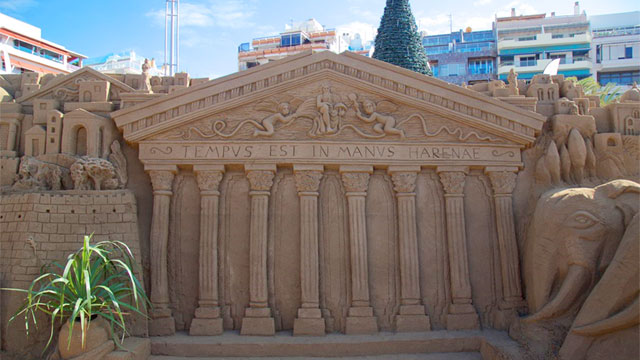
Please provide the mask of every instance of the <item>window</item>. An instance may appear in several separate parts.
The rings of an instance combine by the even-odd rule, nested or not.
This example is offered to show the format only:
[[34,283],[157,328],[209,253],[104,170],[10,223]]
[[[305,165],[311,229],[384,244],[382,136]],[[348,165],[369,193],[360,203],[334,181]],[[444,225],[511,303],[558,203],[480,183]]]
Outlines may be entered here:
[[493,59],[469,59],[469,64],[468,66],[469,74],[490,74],[494,72]]
[[536,64],[536,57],[534,56],[524,56],[519,58],[519,66],[522,67],[535,66]]
[[630,46],[626,46],[625,49],[625,58],[628,59],[634,58],[633,57],[633,48]]
[[566,54],[549,54],[549,59],[553,60],[558,59],[560,59],[560,64],[566,64]]
[[466,75],[466,64],[454,63],[450,63],[452,64],[443,64],[439,66],[438,76],[440,77],[451,76],[459,76]]
[[617,85],[631,85],[635,82],[640,83],[640,71],[625,71],[627,72],[598,73],[598,82],[605,86],[608,83],[614,83]]
[[536,36],[528,36],[526,37],[522,37],[518,38],[518,41],[532,41],[536,39]]
[[552,34],[552,39],[564,38],[564,34]]
[[283,47],[296,46],[301,44],[301,36],[300,32],[295,34],[290,34],[282,35],[281,38],[281,46]]

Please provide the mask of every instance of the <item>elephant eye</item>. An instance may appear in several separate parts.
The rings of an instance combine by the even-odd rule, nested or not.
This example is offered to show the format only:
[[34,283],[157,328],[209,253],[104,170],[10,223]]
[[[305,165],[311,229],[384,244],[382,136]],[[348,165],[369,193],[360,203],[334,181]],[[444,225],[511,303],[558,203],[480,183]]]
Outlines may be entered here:
[[578,211],[571,216],[568,220],[568,225],[575,228],[581,229],[585,229],[590,227],[599,222],[597,218],[591,214],[585,211]]

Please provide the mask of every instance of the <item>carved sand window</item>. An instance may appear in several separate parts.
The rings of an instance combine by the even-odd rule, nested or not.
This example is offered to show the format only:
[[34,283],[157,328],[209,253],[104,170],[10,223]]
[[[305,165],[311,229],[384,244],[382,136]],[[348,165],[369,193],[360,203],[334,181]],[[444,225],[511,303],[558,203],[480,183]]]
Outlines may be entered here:
[[9,126],[8,124],[7,124],[0,124],[0,150],[12,150],[8,148]]
[[76,145],[76,149],[75,154],[79,156],[83,156],[87,155],[87,131],[85,127],[80,126],[76,131],[75,136],[74,142]]
[[39,139],[33,139],[31,143],[32,149],[32,156],[39,156],[40,154],[40,148]]
[[89,91],[85,91],[83,94],[83,101],[86,102],[91,102],[91,93]]

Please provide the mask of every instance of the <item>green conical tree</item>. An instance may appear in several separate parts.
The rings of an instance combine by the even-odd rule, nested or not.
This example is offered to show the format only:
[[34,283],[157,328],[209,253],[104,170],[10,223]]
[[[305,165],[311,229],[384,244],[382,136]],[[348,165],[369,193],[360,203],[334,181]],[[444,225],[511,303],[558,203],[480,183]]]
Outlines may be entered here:
[[375,41],[375,50],[372,58],[380,60],[414,71],[427,75],[432,75],[418,29],[413,15],[408,0],[387,0],[386,4]]

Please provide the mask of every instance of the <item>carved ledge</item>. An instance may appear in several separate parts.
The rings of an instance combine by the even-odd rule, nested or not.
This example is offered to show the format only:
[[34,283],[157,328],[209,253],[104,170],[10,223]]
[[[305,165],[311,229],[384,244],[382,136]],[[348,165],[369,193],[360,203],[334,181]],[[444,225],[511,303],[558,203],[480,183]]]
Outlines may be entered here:
[[513,172],[505,171],[493,171],[488,173],[489,177],[496,195],[511,195],[515,187],[517,175]]
[[170,171],[160,170],[152,170],[148,172],[151,179],[153,191],[171,191],[174,178],[174,173]]
[[247,177],[249,181],[250,185],[250,189],[253,191],[269,191],[273,185],[273,181],[275,173],[269,170],[251,170],[247,172]]
[[342,174],[342,178],[343,184],[347,192],[366,192],[368,188],[368,184],[370,176],[369,173],[360,172],[356,173],[351,173],[347,172]]
[[462,195],[464,190],[464,185],[466,176],[465,172],[461,171],[447,171],[439,173],[440,179],[446,194],[451,194]]
[[295,175],[296,186],[298,192],[317,192],[319,187],[320,181],[323,175],[323,173],[319,171],[296,171],[294,177]]
[[394,186],[394,190],[398,193],[413,193],[415,190],[417,176],[417,172],[393,172],[391,176]]

